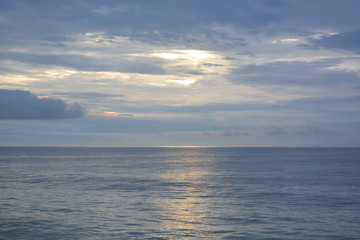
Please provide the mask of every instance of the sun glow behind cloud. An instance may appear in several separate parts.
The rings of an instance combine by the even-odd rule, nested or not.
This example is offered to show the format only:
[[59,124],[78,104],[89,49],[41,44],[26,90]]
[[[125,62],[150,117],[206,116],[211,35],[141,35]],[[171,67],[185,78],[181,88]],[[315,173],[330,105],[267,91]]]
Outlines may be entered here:
[[181,85],[188,86],[196,82],[194,81],[196,80],[167,80],[167,82],[172,83],[180,84]]
[[[22,67],[23,75],[15,74],[11,74],[3,75],[3,81],[7,83],[13,83],[25,85],[30,82],[67,81],[74,79],[82,79],[85,81],[91,81],[93,85],[100,85],[109,84],[111,80],[114,84],[121,83],[130,86],[176,87],[187,87],[199,81],[211,81],[214,79],[224,79],[231,67],[231,61],[225,59],[223,55],[214,51],[210,51],[191,49],[178,49],[150,50],[148,45],[122,37],[108,36],[105,33],[99,32],[89,33],[72,36],[75,41],[65,42],[69,46],[63,54],[67,54],[94,58],[104,64],[111,64],[115,67],[130,63],[127,60],[133,61],[141,70],[142,66],[138,63],[143,61],[142,65],[146,68],[152,65],[163,69],[163,72],[156,73],[136,72],[117,71],[101,70],[83,70],[60,66],[49,66],[43,65],[36,68],[29,64]],[[162,59],[156,65],[154,65],[153,58]],[[55,47],[51,54],[59,54]],[[131,46],[133,47],[124,49],[123,45]],[[139,52],[141,48],[144,52]],[[108,62],[110,57],[112,62]]]
[[163,58],[168,60],[185,59],[193,61],[199,61],[207,59],[212,59],[217,58],[219,57],[215,54],[209,51],[197,50],[171,50],[167,52],[158,52],[150,54],[150,56],[153,56]]

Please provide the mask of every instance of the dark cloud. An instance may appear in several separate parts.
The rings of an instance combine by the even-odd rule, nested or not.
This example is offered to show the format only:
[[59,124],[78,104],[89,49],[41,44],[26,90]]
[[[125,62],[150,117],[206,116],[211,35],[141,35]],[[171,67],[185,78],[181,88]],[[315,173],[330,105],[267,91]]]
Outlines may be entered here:
[[80,105],[76,103],[72,104],[67,104],[60,99],[48,98],[39,98],[35,95],[28,91],[18,90],[14,90],[0,89],[0,119],[42,119],[46,120],[55,119],[62,119],[77,118],[81,117],[85,115],[85,109]]
[[256,28],[279,22],[283,19],[286,12],[283,8],[288,5],[285,1],[259,1],[255,2],[250,0],[236,1],[219,1],[215,0],[199,1],[186,0],[180,1],[157,0],[153,1],[116,1],[112,0],[102,1],[81,0],[75,1],[65,0],[60,2],[48,0],[32,1],[18,0],[20,1],[1,1],[0,6],[0,13],[4,20],[3,29],[12,34],[2,35],[3,39],[19,41],[25,37],[29,39],[40,39],[60,43],[68,35],[81,32],[98,31],[106,32],[113,35],[123,35],[127,33],[146,32],[151,34],[155,31],[162,32],[173,32],[182,33],[191,31],[199,27],[213,23],[224,24],[234,24],[246,28]]
[[325,27],[332,29],[339,29],[349,28],[353,27],[358,26],[359,16],[360,1],[356,0],[345,0],[341,1],[335,0],[303,0],[301,1],[288,1],[292,6],[288,9],[289,17],[287,24],[290,26],[297,28],[300,27],[310,29],[317,29]]
[[360,95],[354,95],[356,96],[336,97],[330,97],[320,96],[317,98],[303,98],[292,101],[287,103],[286,106],[289,109],[294,109],[299,110],[304,112],[327,113],[327,114],[332,113],[338,116],[347,116],[351,118],[359,118],[360,114],[359,109]]
[[[199,114],[219,112],[231,112],[252,111],[256,111],[260,113],[263,113],[271,111],[278,112],[289,112],[293,113],[296,111],[300,113],[315,113],[319,114],[321,113],[332,114],[340,116],[344,115],[359,118],[359,110],[360,95],[340,97],[335,96],[320,96],[311,98],[307,97],[297,99],[290,101],[282,101],[271,103],[264,103],[260,102],[231,104],[233,103],[211,103],[188,106],[168,106],[153,104],[155,105],[147,105],[145,109],[142,105],[125,104],[127,103],[124,99],[121,109],[126,112],[149,113],[182,113]],[[267,113],[265,118],[270,118]],[[274,118],[277,116],[274,113]],[[60,93],[54,95],[61,95]],[[72,96],[76,98],[76,95]]]
[[[30,1],[22,0],[13,1],[4,0],[0,2],[0,27],[3,33],[0,37],[1,43],[12,45],[28,43],[34,40],[43,40],[61,46],[63,41],[70,41],[69,36],[75,34],[90,32],[104,32],[111,36],[125,36],[141,40],[150,41],[163,45],[172,40],[180,39],[188,33],[198,33],[216,41],[220,37],[213,32],[204,30],[205,26],[215,24],[249,30],[255,32],[262,30],[269,26],[273,32],[283,28],[288,34],[290,28],[297,32],[317,26],[345,26],[352,27],[356,26],[359,19],[358,9],[360,5],[359,1],[353,0],[342,1],[339,8],[339,1],[333,0],[311,0],[297,1],[275,0],[260,0],[256,1],[248,0],[229,0],[225,1],[211,0],[189,0],[177,1],[161,0],[145,1],[121,0],[123,1],[109,0],[100,1],[94,0],[65,0],[61,1],[47,0]],[[196,39],[188,39],[193,45]],[[243,40],[239,45],[244,44]],[[111,41],[111,37],[107,40]]]
[[278,62],[274,62],[263,65],[248,65],[234,71],[234,74],[230,80],[235,83],[262,84],[273,85],[271,84],[292,85],[320,86],[323,85],[335,85],[340,82],[355,83],[355,84],[359,82],[359,76],[354,72],[348,72],[337,70],[329,70],[330,67],[334,67],[340,60],[326,59],[321,61],[307,62],[288,62],[284,61]]
[[206,132],[202,134],[207,135],[216,135],[229,137],[250,136],[317,136],[332,135],[337,133],[335,132],[330,130],[322,129],[315,127],[309,126],[305,126],[298,128],[285,128],[274,126],[272,126],[265,130],[252,131],[248,130],[240,130],[232,129],[219,132]]
[[350,51],[356,53],[360,53],[360,29],[357,29],[357,30],[349,32],[343,32],[338,34],[326,36],[320,39],[316,40],[312,42],[314,46],[332,49],[337,49]]
[[271,126],[268,130],[264,132],[266,136],[267,135],[277,136],[280,135],[332,135],[336,133],[332,131],[324,129],[316,128],[318,127],[307,126],[300,128],[286,129],[279,127]]
[[226,130],[220,133],[221,136],[249,136],[254,135],[254,133],[250,131],[244,131],[232,129],[230,130]]

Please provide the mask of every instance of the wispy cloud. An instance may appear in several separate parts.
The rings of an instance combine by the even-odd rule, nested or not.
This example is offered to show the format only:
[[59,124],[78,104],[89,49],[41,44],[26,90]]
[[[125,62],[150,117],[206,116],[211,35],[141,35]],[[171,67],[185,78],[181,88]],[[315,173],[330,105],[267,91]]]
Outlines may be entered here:
[[324,35],[322,38],[313,40],[312,43],[314,46],[332,49],[336,49],[349,51],[358,54],[360,54],[360,29],[357,29],[353,31],[342,32],[334,34]]

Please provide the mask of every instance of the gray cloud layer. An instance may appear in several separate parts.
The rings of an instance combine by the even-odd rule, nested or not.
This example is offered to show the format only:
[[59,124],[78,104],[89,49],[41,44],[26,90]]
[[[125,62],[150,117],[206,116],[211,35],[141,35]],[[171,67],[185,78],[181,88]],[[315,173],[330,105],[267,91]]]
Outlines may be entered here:
[[0,22],[3,31],[8,33],[0,36],[0,42],[8,44],[14,44],[25,41],[41,39],[60,43],[66,39],[68,35],[80,32],[86,32],[103,31],[110,35],[128,35],[136,39],[159,40],[166,38],[166,41],[160,41],[160,45],[166,43],[173,34],[174,39],[187,32],[197,31],[204,26],[208,26],[214,23],[221,24],[228,24],[256,31],[260,28],[277,25],[281,27],[285,21],[292,28],[286,27],[286,33],[296,26],[317,26],[321,27],[331,25],[340,26],[340,30],[343,25],[351,26],[355,24],[358,16],[359,1],[341,1],[342,7],[338,7],[339,1],[332,0],[300,1],[273,0],[267,1],[262,0],[256,1],[247,0],[239,1],[217,1],[213,0],[201,1],[193,1],[189,0],[179,1],[156,0],[152,1],[130,1],[126,0],[118,1],[113,0],[99,1],[72,1],[68,0],[60,1],[32,1],[19,0],[15,1],[0,1],[0,9],[1,17]]
[[286,136],[284,135],[293,136],[313,136],[318,135],[322,136],[331,135],[337,134],[333,131],[309,126],[306,126],[301,128],[297,128],[287,129],[280,127],[273,126],[266,129],[268,130],[252,131],[247,130],[245,131],[232,129],[230,130],[214,132],[205,132],[204,135],[212,135],[227,136],[225,137],[232,136],[230,137],[237,136]]
[[338,49],[351,51],[358,54],[360,53],[360,29],[355,30],[357,31],[343,32],[338,34],[327,36],[318,40],[313,41],[314,45],[317,46],[332,49]]
[[[5,143],[9,145],[13,133],[18,133],[18,141],[25,141],[25,134],[45,133],[36,135],[47,145],[50,134],[60,144],[80,138],[64,137],[65,131],[70,135],[83,134],[82,140],[84,145],[88,144],[93,133],[93,141],[100,145],[126,144],[133,135],[135,145],[154,145],[153,137],[162,134],[163,144],[176,143],[184,136],[182,144],[237,145],[275,144],[270,139],[287,139],[277,144],[315,144],[344,145],[343,140],[354,145],[359,143],[360,95],[359,66],[360,56],[359,0],[305,0],[299,1],[277,0],[225,0],[184,0],[180,1],[158,0],[65,0],[61,1],[49,0],[0,0],[0,89],[0,115],[0,119],[58,119],[77,118],[85,115],[85,109],[78,104],[68,104],[64,101],[78,101],[85,104],[91,114],[80,121],[2,121],[0,132]],[[139,134],[151,135],[149,142],[137,142]],[[40,98],[31,93],[48,94],[53,98]],[[188,85],[177,84],[182,80],[195,82]],[[26,89],[30,91],[12,91],[4,89]],[[183,54],[181,50],[191,50],[189,54]],[[187,141],[198,138],[198,143]],[[250,136],[245,138],[235,136]]]
[[77,118],[81,117],[85,115],[85,109],[81,105],[76,103],[72,104],[67,104],[60,99],[48,98],[39,98],[35,95],[28,91],[18,90],[14,90],[0,89],[0,119],[42,119],[46,120],[55,119],[60,119]]

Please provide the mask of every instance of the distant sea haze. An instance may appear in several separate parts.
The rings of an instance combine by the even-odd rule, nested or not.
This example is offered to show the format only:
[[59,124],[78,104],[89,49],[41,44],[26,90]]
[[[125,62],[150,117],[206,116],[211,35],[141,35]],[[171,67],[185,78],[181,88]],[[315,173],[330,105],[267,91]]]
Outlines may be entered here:
[[91,239],[285,239],[360,239],[360,148],[191,148],[162,147],[154,148],[114,148],[0,147],[0,239]]

